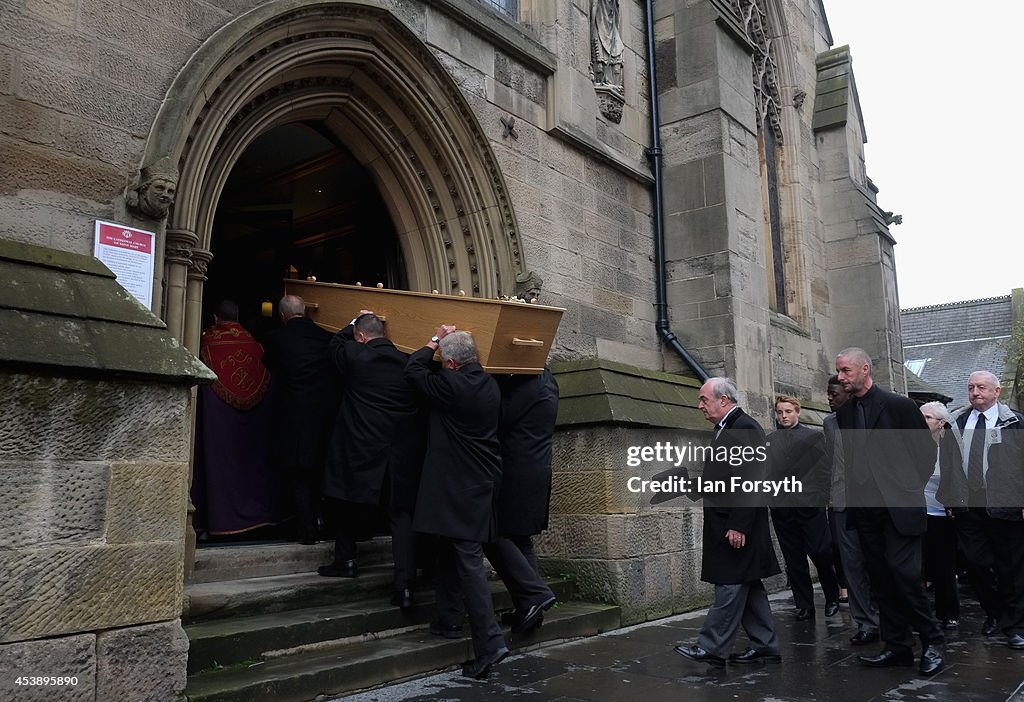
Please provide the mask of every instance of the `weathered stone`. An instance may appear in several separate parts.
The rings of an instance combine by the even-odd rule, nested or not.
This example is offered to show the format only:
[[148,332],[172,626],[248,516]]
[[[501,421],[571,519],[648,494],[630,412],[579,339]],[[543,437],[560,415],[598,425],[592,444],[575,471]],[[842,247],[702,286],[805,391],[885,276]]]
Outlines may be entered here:
[[106,540],[107,544],[175,541],[184,538],[187,491],[188,463],[128,463],[118,462],[110,465],[110,484],[106,518]]
[[[99,699],[113,699],[96,697],[96,636],[90,633],[78,635],[0,644],[0,699],[34,702],[92,702]],[[25,676],[71,678],[62,685],[18,685],[15,680]]]
[[186,682],[186,671],[189,641],[178,619],[172,621],[100,632],[96,638],[96,700],[137,700],[141,702],[163,702],[174,699],[183,692]]

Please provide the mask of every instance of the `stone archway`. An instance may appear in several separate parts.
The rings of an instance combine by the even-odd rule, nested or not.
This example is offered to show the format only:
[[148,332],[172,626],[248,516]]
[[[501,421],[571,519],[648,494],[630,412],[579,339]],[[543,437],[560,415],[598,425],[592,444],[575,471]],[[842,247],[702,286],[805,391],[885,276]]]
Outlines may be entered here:
[[167,219],[164,241],[164,295],[162,315],[171,331],[190,349],[196,350],[201,330],[201,304],[206,268],[212,258],[210,239],[218,199],[233,165],[251,141],[275,126],[303,119],[322,120],[347,146],[377,182],[397,231],[412,290],[465,291],[473,296],[489,297],[512,292],[516,274],[524,270],[514,215],[496,159],[470,107],[434,55],[406,25],[374,0],[346,2],[282,0],[259,7],[226,25],[207,40],[175,80],[153,126],[142,166],[143,172],[169,173],[178,180],[177,200]]

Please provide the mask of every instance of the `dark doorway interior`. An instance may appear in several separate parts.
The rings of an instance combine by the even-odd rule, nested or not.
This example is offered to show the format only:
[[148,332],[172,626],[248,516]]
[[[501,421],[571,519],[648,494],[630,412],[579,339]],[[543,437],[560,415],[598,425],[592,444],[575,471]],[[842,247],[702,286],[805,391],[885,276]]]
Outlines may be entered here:
[[297,122],[269,130],[246,149],[231,173],[220,198],[213,227],[212,258],[204,291],[204,327],[212,322],[212,310],[223,297],[236,300],[240,308],[240,322],[259,338],[277,323],[275,319],[261,315],[262,302],[277,302],[282,293],[282,278],[315,276],[318,281],[370,285],[382,282],[387,288],[404,289],[408,283],[392,221],[371,175],[321,122]]

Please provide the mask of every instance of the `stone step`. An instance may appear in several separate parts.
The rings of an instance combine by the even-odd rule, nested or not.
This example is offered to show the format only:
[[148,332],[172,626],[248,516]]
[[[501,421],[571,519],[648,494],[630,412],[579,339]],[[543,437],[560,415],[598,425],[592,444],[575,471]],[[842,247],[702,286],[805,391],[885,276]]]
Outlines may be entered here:
[[[254,700],[274,700],[278,702],[297,702],[313,700],[319,695],[333,696],[405,678],[433,673],[458,664],[472,657],[470,639],[450,640],[431,635],[424,628],[391,637],[271,658],[252,664],[206,672],[189,678],[186,694],[190,702],[250,702]],[[506,639],[512,649],[595,634],[620,627],[620,610],[616,606],[571,602],[556,607],[546,613],[544,626],[525,636]]]
[[[207,546],[197,549],[194,569],[190,583],[203,583],[290,574],[315,572],[317,567],[331,561],[333,557],[334,542],[323,542],[314,545],[306,546],[295,543]],[[391,539],[387,536],[382,536],[358,544],[358,560],[361,566],[380,565],[391,561]]]
[[[217,666],[227,666],[259,658],[267,652],[354,637],[384,638],[412,627],[426,627],[433,617],[436,608],[432,591],[417,594],[417,605],[406,613],[395,607],[384,598],[353,600],[336,600],[333,604],[250,616],[239,616],[191,624],[184,628],[190,640],[188,672],[192,674]],[[565,579],[551,579],[547,582],[560,601],[568,601],[573,595],[572,581]],[[492,592],[496,611],[512,609],[513,604],[506,590],[498,583],[492,583]]]

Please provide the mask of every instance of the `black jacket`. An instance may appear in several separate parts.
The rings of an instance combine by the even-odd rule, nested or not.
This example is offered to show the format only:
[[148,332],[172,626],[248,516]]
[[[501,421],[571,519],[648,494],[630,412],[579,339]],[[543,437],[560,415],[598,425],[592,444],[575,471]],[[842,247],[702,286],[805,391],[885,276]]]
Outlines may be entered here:
[[331,354],[344,382],[341,407],[333,433],[324,484],[324,496],[365,504],[380,504],[386,476],[390,479],[388,486],[391,507],[412,509],[419,479],[417,408],[412,390],[406,382],[404,374],[407,357],[386,338],[374,339],[365,344],[355,341],[351,324],[331,340]]
[[824,437],[823,433],[799,423],[790,429],[780,429],[768,435],[768,477],[773,480],[781,480],[789,477],[801,481],[803,492],[784,493],[770,501],[773,506],[786,507],[826,507],[831,483],[831,467],[826,458]]
[[551,491],[553,442],[559,395],[558,384],[549,369],[538,375],[521,375],[501,376],[496,378],[500,389],[502,410],[499,431],[502,465],[502,478],[498,501],[498,532],[504,536],[530,536],[538,534],[548,527],[550,495]]
[[[986,483],[987,513],[993,518],[1017,521],[1024,520],[1024,416],[1000,403],[999,414],[995,427],[999,429],[997,443],[993,443],[991,428],[986,439],[988,445]],[[953,417],[953,424],[947,429],[940,446],[940,483],[936,498],[944,506],[955,511],[967,508],[968,487],[966,474],[963,467],[963,432],[972,409],[968,407]]]
[[328,349],[332,334],[305,317],[297,317],[268,334],[264,345],[265,351],[262,361],[271,372],[275,382],[274,410],[275,420],[274,460],[283,468],[319,471],[323,469],[325,452],[338,405],[338,379],[330,360]]
[[[865,396],[869,399],[870,411],[866,413],[865,432],[861,437],[854,431],[858,398],[852,398],[836,411],[837,424],[842,434],[848,507],[886,507],[897,531],[906,536],[923,534],[927,527],[924,487],[934,470],[936,446],[921,412],[913,400],[874,385]],[[855,524],[857,515],[853,513],[851,521]]]
[[497,433],[500,411],[500,394],[497,384],[479,363],[468,364],[455,371],[444,369],[434,372],[429,367],[435,351],[425,346],[411,355],[405,370],[406,379],[422,395],[429,410],[427,447],[414,518],[414,531],[460,540],[490,542],[496,537],[496,492],[501,476],[501,459]]
[[[757,457],[756,449],[765,447],[765,436],[762,427],[738,406],[726,419],[724,427],[710,444],[714,455],[706,461],[702,477],[704,481],[722,481],[730,489],[726,493],[703,492],[704,503],[703,546],[701,580],[715,584],[738,584],[752,582],[781,572],[772,543],[768,520],[768,512],[763,496],[758,493],[731,490],[733,475],[745,480],[763,480],[766,474],[765,461]],[[746,545],[738,549],[731,547],[726,538],[726,532],[731,529],[746,534]],[[729,460],[718,460],[716,456],[728,455],[737,456],[744,447],[753,459],[744,461],[739,465],[732,465]]]

